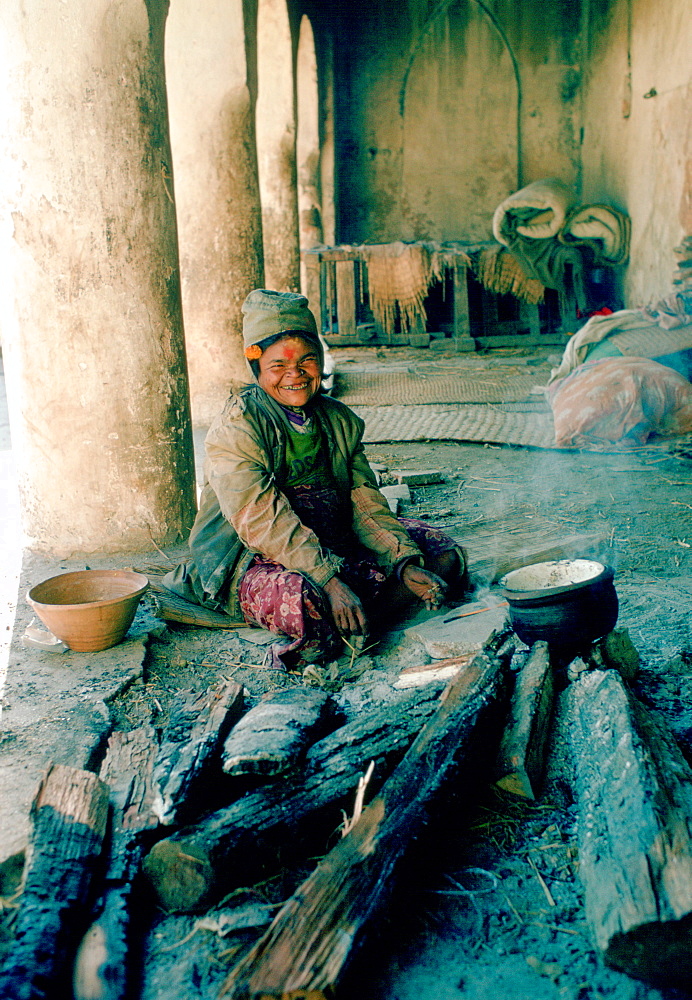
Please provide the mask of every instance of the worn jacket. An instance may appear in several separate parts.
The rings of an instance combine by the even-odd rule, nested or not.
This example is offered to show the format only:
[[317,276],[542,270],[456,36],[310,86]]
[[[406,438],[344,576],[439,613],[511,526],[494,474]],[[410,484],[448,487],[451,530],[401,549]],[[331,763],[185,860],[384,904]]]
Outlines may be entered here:
[[[189,597],[190,584],[199,603],[224,609],[234,617],[240,617],[237,599],[238,584],[256,553],[303,574],[320,588],[339,571],[343,559],[322,548],[315,533],[303,525],[282,491],[288,473],[286,461],[287,421],[280,407],[261,387],[252,385],[231,396],[221,414],[214,421],[206,437],[205,480],[198,513],[189,539],[192,565],[187,571],[187,586],[181,586],[182,574],[170,574],[166,584]],[[363,421],[346,405],[323,394],[315,399],[310,412],[320,425],[336,486],[351,501],[352,529],[359,541],[372,551],[379,566],[390,571],[402,559],[422,560],[421,554],[380,493],[362,447]]]

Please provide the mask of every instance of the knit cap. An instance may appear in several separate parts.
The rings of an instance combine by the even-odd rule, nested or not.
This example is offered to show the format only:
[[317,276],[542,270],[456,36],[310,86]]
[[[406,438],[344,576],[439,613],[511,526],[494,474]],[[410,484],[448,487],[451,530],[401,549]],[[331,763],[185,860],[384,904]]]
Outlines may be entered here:
[[242,306],[244,347],[259,343],[270,337],[289,332],[298,332],[307,339],[319,345],[319,339],[315,319],[308,306],[308,300],[303,294],[288,292],[284,293],[263,289],[256,289],[250,292]]

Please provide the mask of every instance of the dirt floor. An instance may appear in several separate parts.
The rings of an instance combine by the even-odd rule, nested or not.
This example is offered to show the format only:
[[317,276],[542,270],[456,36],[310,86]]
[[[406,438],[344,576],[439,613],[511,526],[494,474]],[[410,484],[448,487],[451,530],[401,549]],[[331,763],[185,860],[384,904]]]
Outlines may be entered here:
[[[411,852],[391,901],[364,947],[355,957],[337,992],[338,1000],[606,1000],[679,1000],[689,994],[674,990],[661,991],[604,967],[594,950],[583,913],[569,759],[558,698],[543,793],[535,803],[520,803],[488,786],[452,788]],[[390,469],[440,469],[444,482],[412,489],[412,503],[399,512],[431,521],[461,540],[470,532],[486,534],[488,556],[500,555],[518,531],[540,538],[598,529],[606,540],[597,554],[616,570],[615,582],[620,604],[618,627],[626,627],[641,657],[641,672],[633,688],[644,702],[662,712],[692,763],[692,447],[680,438],[623,455],[583,453],[437,442],[379,445],[367,449],[369,459]],[[153,911],[141,928],[141,978],[134,995],[144,1000],[212,1000],[230,967],[262,931],[269,905],[285,900],[317,861],[313,855],[301,865],[282,867],[205,915],[169,916]],[[172,696],[182,687],[205,688],[221,677],[233,677],[245,686],[251,705],[270,689],[308,682],[299,675],[281,675],[262,667],[263,649],[232,633],[164,624],[155,618],[151,598],[146,597],[131,633],[149,632],[141,668],[107,702],[116,728],[129,729],[147,722],[163,726]],[[423,648],[400,627],[367,654],[347,678],[338,677],[331,687],[348,718],[365,708],[402,696],[391,685],[403,667],[431,661]],[[148,571],[166,569],[176,551],[122,561]],[[247,930],[223,933],[226,914],[240,906],[247,909]],[[8,685],[9,716],[32,691],[20,680]],[[54,670],[54,654],[37,653],[44,675]],[[15,632],[17,641],[30,616],[20,607]],[[11,915],[6,918],[6,947],[11,947]],[[90,566],[113,565],[113,560],[93,560]],[[84,568],[67,561],[58,568]]]
[[[453,791],[439,829],[432,823],[407,870],[404,889],[397,893],[372,941],[356,959],[336,995],[342,1000],[453,1000],[464,997],[474,1000],[537,1000],[541,998],[649,1000],[686,994],[657,990],[604,967],[594,952],[583,913],[568,759],[558,711],[543,795],[533,804],[522,804],[486,788],[470,801],[463,788]],[[550,453],[508,448],[430,443],[383,446],[369,451],[369,458],[393,468],[439,468],[445,473],[445,484],[415,489],[409,513],[442,525],[460,538],[472,522],[509,519],[535,527],[536,536],[557,526],[568,532],[606,526],[609,544],[601,554],[615,569],[620,608],[619,626],[627,627],[641,657],[641,675],[634,688],[644,701],[662,711],[688,752],[692,749],[692,493],[692,463],[681,448],[678,458],[665,447],[625,456]],[[145,681],[133,687],[119,707],[129,725],[154,717],[168,696],[174,671],[176,682],[211,682],[216,672],[203,664],[221,662],[256,695],[277,678],[231,665],[254,658],[239,640],[196,631],[170,633],[154,646]],[[216,968],[198,950],[236,957],[251,935],[222,938],[195,917],[158,917],[148,940],[144,998],[212,997],[225,974],[224,961]],[[339,696],[347,708],[392,696],[389,682],[402,666],[430,659],[397,631],[372,654],[372,668],[342,688]],[[295,882],[284,870],[256,890],[264,900],[279,902]],[[172,978],[179,978],[180,992],[172,990]]]

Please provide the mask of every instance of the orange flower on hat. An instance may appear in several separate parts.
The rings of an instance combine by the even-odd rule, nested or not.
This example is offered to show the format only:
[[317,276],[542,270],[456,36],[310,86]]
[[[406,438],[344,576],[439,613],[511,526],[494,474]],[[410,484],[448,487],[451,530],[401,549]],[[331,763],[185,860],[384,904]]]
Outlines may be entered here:
[[244,351],[245,357],[249,360],[256,360],[260,358],[263,352],[260,346],[256,344],[253,344],[246,347]]

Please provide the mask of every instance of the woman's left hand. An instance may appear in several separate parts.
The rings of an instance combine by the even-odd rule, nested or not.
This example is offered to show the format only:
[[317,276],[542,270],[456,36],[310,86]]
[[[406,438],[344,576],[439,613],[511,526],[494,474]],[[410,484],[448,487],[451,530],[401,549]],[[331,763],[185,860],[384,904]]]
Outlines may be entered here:
[[414,564],[410,563],[404,567],[401,578],[406,587],[431,610],[439,608],[446,594],[448,587],[447,583],[440,577],[429,571]]

